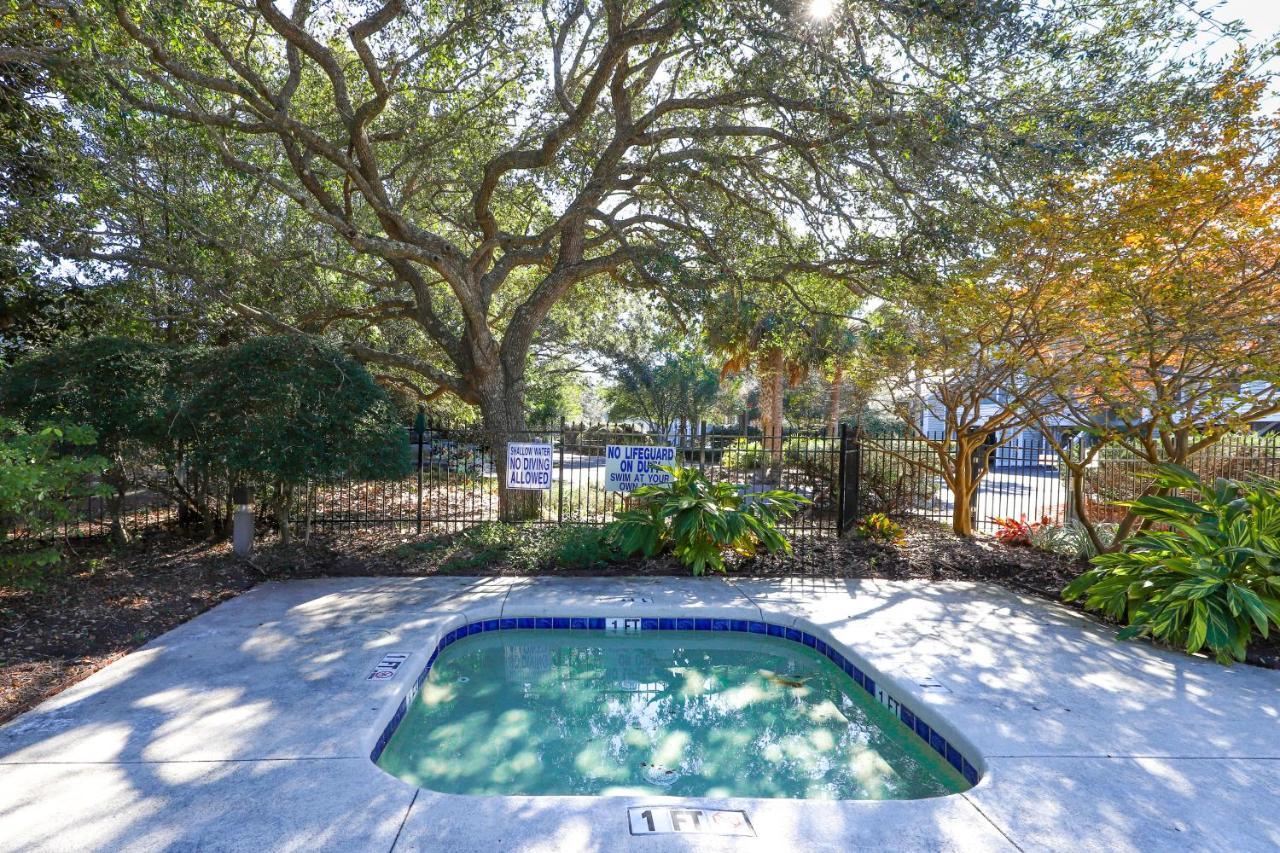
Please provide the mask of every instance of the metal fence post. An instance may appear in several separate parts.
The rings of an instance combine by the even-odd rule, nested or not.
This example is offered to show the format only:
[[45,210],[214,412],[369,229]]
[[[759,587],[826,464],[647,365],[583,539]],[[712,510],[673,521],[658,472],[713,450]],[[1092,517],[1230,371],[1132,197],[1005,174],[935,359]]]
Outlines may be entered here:
[[842,535],[846,529],[846,503],[848,499],[846,485],[847,425],[841,421],[838,431],[838,471],[837,534]]
[[856,422],[849,437],[852,446],[850,450],[851,460],[850,466],[852,483],[850,489],[850,506],[849,521],[850,527],[861,515],[861,498],[860,491],[862,462],[861,461],[861,447],[860,426]]
[[705,420],[701,420],[700,425],[699,458],[699,472],[705,474],[706,456],[707,424]]
[[423,520],[423,448],[425,438],[426,424],[424,407],[420,406],[415,421],[415,431],[417,435],[417,471],[416,480],[417,484],[416,507],[416,531],[419,536],[422,532]]
[[563,414],[560,419],[558,460],[559,468],[557,479],[557,491],[558,495],[557,508],[557,525],[562,523],[564,500],[564,490],[565,486],[564,475],[565,420]]

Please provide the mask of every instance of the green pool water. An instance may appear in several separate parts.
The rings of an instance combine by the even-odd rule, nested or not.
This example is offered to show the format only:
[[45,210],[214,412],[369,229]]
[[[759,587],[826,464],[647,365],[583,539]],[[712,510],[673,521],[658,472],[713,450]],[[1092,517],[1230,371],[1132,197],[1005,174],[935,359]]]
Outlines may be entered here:
[[823,656],[806,647],[774,638],[702,632],[657,632],[635,636],[563,631],[504,631],[470,637],[445,649],[377,762],[384,770],[417,786],[441,792],[478,795],[572,795],[653,794],[692,796],[834,799],[909,799],[940,796],[968,789],[965,779]]

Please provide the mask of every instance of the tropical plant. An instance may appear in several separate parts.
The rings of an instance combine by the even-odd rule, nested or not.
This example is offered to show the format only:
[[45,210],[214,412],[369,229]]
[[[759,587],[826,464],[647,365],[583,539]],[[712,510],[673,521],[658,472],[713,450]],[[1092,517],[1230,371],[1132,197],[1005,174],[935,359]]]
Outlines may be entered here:
[[[110,488],[92,482],[107,468],[108,460],[100,455],[85,455],[79,451],[94,446],[97,437],[91,428],[83,426],[48,426],[30,433],[15,421],[0,418],[0,584],[31,585],[38,580],[39,571],[57,563],[62,556],[57,546],[40,543],[60,524],[72,518],[72,507],[85,498],[103,496]],[[21,536],[27,542],[17,542],[9,538],[10,532]]]
[[609,525],[609,539],[626,555],[642,554],[651,557],[669,549],[698,576],[709,570],[725,571],[724,553],[730,551],[750,557],[760,551],[790,553],[790,544],[777,528],[778,521],[795,513],[808,499],[783,489],[744,494],[732,483],[712,482],[697,469],[674,466],[660,466],[673,477],[669,483],[641,487],[631,492],[629,509],[615,513],[615,521]]
[[[1280,481],[1261,479],[1249,482],[1219,478],[1210,487],[1189,469],[1168,463],[1159,466],[1155,479],[1156,492],[1126,503],[1143,521],[1144,531],[1126,541],[1121,550],[1096,555],[1092,568],[1070,584],[1062,593],[1067,600],[1084,599],[1085,606],[1129,623],[1121,638],[1148,635],[1159,641],[1183,646],[1191,654],[1207,646],[1221,663],[1245,659],[1247,646],[1255,631],[1266,639],[1272,626],[1280,626]],[[1174,494],[1179,489],[1195,497]]]
[[855,534],[860,538],[888,543],[900,543],[905,541],[904,528],[882,513],[873,513],[858,523]]
[[1038,522],[1028,522],[1023,513],[1019,518],[1015,519],[1011,517],[992,517],[991,520],[997,527],[994,537],[1003,544],[1013,546],[1032,546],[1035,538],[1042,531],[1053,527],[1052,520],[1045,516]]

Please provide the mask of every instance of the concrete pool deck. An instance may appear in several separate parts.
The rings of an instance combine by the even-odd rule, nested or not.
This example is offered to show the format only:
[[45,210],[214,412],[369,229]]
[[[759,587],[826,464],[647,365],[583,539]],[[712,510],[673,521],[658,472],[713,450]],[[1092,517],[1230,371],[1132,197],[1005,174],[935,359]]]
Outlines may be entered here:
[[[1061,607],[979,584],[845,580],[460,578],[326,579],[264,584],[186,623],[0,728],[0,850],[99,850],[656,851],[1031,850],[1274,850],[1280,848],[1280,672],[1231,667],[1114,639],[1114,631]],[[369,760],[369,749],[444,631],[477,618],[547,615],[684,615],[777,621],[798,617],[850,649],[894,682],[903,697],[951,723],[981,753],[987,771],[977,786],[962,794],[921,801],[671,800],[659,797],[465,797],[419,790],[382,772]],[[666,802],[746,810],[758,837],[631,836],[626,808]],[[370,681],[369,673],[387,651],[413,655],[392,680]]]

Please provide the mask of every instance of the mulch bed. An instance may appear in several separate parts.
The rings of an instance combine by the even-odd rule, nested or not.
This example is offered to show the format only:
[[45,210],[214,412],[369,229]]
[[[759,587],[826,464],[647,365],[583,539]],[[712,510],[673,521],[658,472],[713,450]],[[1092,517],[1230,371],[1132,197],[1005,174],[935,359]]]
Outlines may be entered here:
[[[423,538],[391,533],[314,537],[309,544],[262,549],[250,563],[234,557],[227,544],[199,542],[163,529],[120,551],[103,539],[79,541],[62,568],[36,590],[0,589],[0,723],[17,715],[164,632],[265,579],[340,576],[520,575],[529,571],[500,559],[466,560],[450,537]],[[990,540],[960,540],[933,524],[908,528],[906,542],[896,547],[853,539],[800,539],[791,558],[764,556],[730,563],[732,577],[847,577],[988,582],[1058,602],[1060,590],[1084,568],[1083,563],[1030,549],[1005,547]],[[555,565],[539,567],[538,575],[616,576],[627,575],[687,575],[687,570],[672,558],[601,563],[573,568]],[[1251,647],[1250,662],[1280,669],[1280,642],[1276,637]]]

